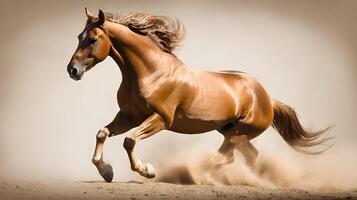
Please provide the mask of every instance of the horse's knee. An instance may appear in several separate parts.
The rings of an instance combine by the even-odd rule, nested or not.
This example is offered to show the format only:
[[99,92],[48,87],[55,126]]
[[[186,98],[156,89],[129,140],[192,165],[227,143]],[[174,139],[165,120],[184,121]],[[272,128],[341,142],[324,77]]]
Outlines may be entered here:
[[100,129],[96,136],[97,140],[97,141],[102,142],[104,142],[107,137],[110,133],[108,129],[109,128],[103,128],[101,129]]
[[134,147],[136,142],[134,141],[136,140],[130,137],[126,137],[124,140],[123,146],[128,152],[128,150],[132,150]]

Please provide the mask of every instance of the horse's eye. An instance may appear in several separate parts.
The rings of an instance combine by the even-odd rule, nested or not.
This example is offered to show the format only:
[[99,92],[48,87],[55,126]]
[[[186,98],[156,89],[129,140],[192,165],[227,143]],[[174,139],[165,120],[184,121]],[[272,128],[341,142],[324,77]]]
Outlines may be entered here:
[[90,39],[89,42],[89,44],[93,45],[94,44],[97,42],[97,39]]

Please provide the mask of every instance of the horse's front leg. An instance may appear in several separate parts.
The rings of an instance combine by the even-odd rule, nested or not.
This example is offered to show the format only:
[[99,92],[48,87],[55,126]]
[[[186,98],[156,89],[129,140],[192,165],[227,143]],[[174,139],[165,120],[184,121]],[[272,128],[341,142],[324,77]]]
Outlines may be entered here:
[[101,129],[100,129],[96,136],[96,144],[94,154],[92,158],[92,163],[95,165],[98,170],[99,174],[103,177],[106,182],[111,182],[113,178],[113,170],[111,166],[112,165],[106,164],[103,160],[103,149],[104,143],[110,133],[109,129],[105,127]]
[[140,159],[137,158],[134,152],[134,150],[135,144],[141,140],[151,136],[157,133],[165,128],[165,123],[162,117],[159,115],[155,113],[148,118],[131,134],[127,137],[125,138],[124,143],[123,145],[127,152],[130,161],[131,167],[132,170],[137,172],[141,175],[147,178],[154,178],[155,176],[155,171],[152,165],[148,163],[142,163]]
[[103,161],[103,151],[104,143],[108,137],[109,137],[124,133],[130,129],[136,126],[137,125],[130,120],[125,116],[125,115],[120,112],[119,112],[111,123],[104,127],[105,128],[100,129],[96,136],[96,144],[94,154],[92,158],[92,162],[96,167],[98,170],[99,174],[103,177],[106,182],[111,182],[113,178],[113,170],[111,166]]

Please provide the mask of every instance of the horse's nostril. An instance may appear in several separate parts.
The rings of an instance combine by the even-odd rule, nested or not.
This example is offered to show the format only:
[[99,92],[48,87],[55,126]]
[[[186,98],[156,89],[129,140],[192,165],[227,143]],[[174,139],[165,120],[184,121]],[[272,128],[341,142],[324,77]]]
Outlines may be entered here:
[[72,68],[69,69],[69,73],[70,75],[75,77],[76,76],[78,71],[77,70],[77,69],[72,67]]

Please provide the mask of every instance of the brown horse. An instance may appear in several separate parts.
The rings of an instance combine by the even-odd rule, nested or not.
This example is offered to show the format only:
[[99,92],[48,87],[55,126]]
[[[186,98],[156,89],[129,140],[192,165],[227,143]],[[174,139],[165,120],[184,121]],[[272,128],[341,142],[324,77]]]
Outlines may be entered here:
[[253,165],[257,157],[258,151],[249,141],[258,136],[271,125],[275,128],[289,145],[296,150],[307,153],[320,153],[309,151],[305,149],[325,142],[330,138],[319,138],[324,131],[308,132],[301,125],[293,108],[272,99],[258,81],[248,74],[237,71],[210,72],[206,71],[194,71],[190,69],[182,62],[172,52],[181,40],[184,32],[182,24],[177,20],[173,18],[136,13],[115,17],[111,14],[105,14],[100,10],[97,18],[85,9],[88,20],[84,30],[79,35],[79,44],[66,69],[73,80],[80,80],[85,72],[89,70],[98,63],[104,60],[108,55],[114,59],[122,72],[122,82],[117,93],[117,99],[120,110],[113,121],[99,131],[96,137],[96,146],[92,161],[105,181],[111,182],[113,177],[113,171],[111,166],[103,161],[102,157],[104,141],[109,137],[125,133],[132,128],[137,127],[130,135],[125,138],[123,145],[127,152],[131,165],[131,169],[148,178],[156,177],[152,164],[141,162],[134,153],[134,147],[140,140],[150,137],[164,129],[180,133],[191,134],[197,134],[217,129],[225,138],[222,145],[218,151],[216,160],[218,167],[233,162],[235,148],[241,152],[249,166]]

